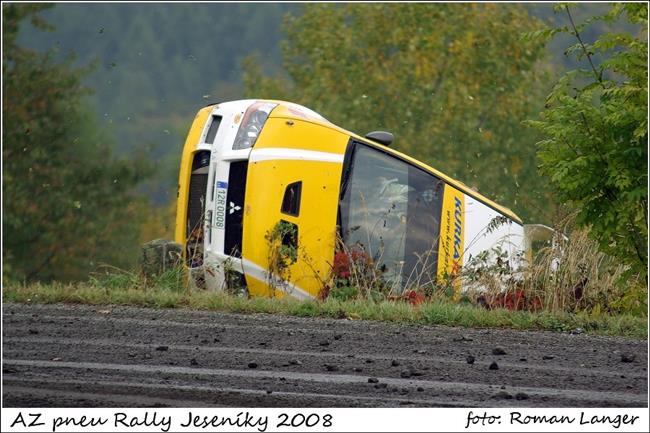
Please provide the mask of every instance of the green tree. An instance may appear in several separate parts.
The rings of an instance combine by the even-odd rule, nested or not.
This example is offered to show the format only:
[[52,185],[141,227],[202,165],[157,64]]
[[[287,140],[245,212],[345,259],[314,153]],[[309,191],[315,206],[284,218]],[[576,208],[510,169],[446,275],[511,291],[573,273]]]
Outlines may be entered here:
[[198,108],[212,102],[240,99],[242,95],[240,60],[254,50],[264,53],[264,68],[276,69],[279,56],[280,23],[284,12],[301,6],[292,4],[224,4],[82,3],[60,3],[54,8],[43,12],[42,16],[57,27],[54,31],[45,33],[25,25],[18,39],[19,43],[42,52],[51,48],[58,49],[60,59],[73,50],[80,65],[97,60],[97,67],[82,80],[95,91],[88,101],[94,105],[99,124],[112,129],[117,155],[130,154],[133,149],[144,149],[156,168],[152,177],[139,188],[160,205],[175,201],[176,185],[182,144],[190,122]]
[[40,54],[19,46],[15,41],[21,26],[27,18],[36,26],[46,31],[50,27],[37,15],[47,5],[3,4],[3,263],[5,270],[3,277],[31,280],[67,280],[84,278],[100,261],[122,266],[132,263],[138,251],[137,237],[139,230],[138,219],[143,203],[135,199],[132,189],[148,172],[146,165],[136,157],[133,161],[113,159],[107,138],[98,131],[94,116],[83,102],[88,90],[79,83],[86,70],[73,69],[70,58],[67,62],[53,62],[52,53]]
[[586,60],[589,67],[568,72],[558,81],[548,99],[541,120],[529,123],[544,133],[547,138],[538,143],[542,171],[549,179],[561,199],[578,209],[578,223],[591,227],[591,234],[599,243],[602,251],[617,257],[630,266],[632,271],[647,277],[647,181],[648,135],[647,122],[648,74],[647,65],[648,57],[647,30],[636,36],[628,32],[603,34],[590,44],[581,36],[585,28],[593,22],[602,21],[610,22],[625,16],[630,23],[647,26],[648,9],[646,3],[613,4],[605,15],[595,17],[579,25],[575,23],[569,5],[560,5],[556,9],[565,13],[569,22],[568,26],[543,31],[532,35],[547,40],[559,33],[570,33],[577,43],[566,51]]
[[273,78],[264,75],[257,66],[256,58],[246,59],[244,81],[247,96],[289,99],[314,109],[335,123],[362,134],[378,129],[390,130],[396,137],[395,147],[406,152],[459,179],[511,207],[523,217],[538,220],[543,217],[536,207],[548,208],[548,200],[542,179],[537,173],[533,144],[540,137],[520,123],[542,108],[545,71],[539,61],[543,54],[543,44],[533,41],[521,41],[520,34],[542,27],[542,23],[531,17],[521,5],[468,4],[315,4],[305,6],[303,15],[287,16],[284,27],[287,37],[283,47],[284,68],[289,76]]

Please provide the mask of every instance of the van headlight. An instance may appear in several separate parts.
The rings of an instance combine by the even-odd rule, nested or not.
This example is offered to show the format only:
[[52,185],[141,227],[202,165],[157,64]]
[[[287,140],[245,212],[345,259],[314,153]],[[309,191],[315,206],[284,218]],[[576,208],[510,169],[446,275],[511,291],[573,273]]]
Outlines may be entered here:
[[273,103],[257,102],[248,108],[244,115],[233,144],[233,150],[245,149],[253,147],[270,113],[278,104]]

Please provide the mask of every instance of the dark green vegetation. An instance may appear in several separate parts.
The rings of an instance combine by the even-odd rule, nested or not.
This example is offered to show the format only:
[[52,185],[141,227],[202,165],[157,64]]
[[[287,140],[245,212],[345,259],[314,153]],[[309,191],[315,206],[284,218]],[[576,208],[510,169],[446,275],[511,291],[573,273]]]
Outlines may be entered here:
[[[534,269],[527,291],[544,299],[546,309],[562,314],[584,310],[593,315],[629,312],[644,316],[647,306],[647,80],[646,5],[577,5],[571,8],[572,23],[565,8],[505,4],[225,5],[59,4],[53,7],[3,4],[3,161],[4,281],[84,280],[100,262],[133,269],[140,242],[171,235],[177,171],[183,140],[196,109],[210,102],[250,97],[287,98],[313,108],[341,126],[361,133],[384,128],[396,134],[395,145],[514,209],[528,222],[556,223],[566,214],[577,214],[577,237],[589,232],[600,248],[584,247],[589,257],[566,260],[559,275],[549,276],[543,266]],[[583,297],[569,294],[588,275]],[[341,298],[355,298],[354,288],[347,288]]]
[[[648,48],[647,41],[627,32],[602,34],[594,43],[584,42],[581,35],[587,24],[576,25],[567,6],[560,6],[560,10],[568,14],[570,25],[538,34],[538,39],[549,38],[559,31],[575,35],[575,44],[567,50],[579,58],[588,60],[589,68],[574,70],[564,75],[557,83],[548,97],[542,120],[530,123],[549,137],[538,144],[541,172],[549,178],[560,199],[578,210],[578,222],[591,227],[591,233],[599,242],[601,249],[629,265],[631,273],[639,273],[647,279],[647,209],[648,109],[647,105],[648,91]],[[614,21],[625,13],[629,22],[648,26],[647,4],[617,4],[607,14],[594,18],[603,21]],[[596,64],[596,55],[603,60]]]
[[240,61],[247,55],[258,51],[264,67],[270,71],[277,71],[281,35],[280,24],[284,12],[299,10],[295,5],[273,4],[58,4],[41,15],[57,28],[52,32],[43,32],[26,25],[18,40],[25,45],[42,51],[52,49],[60,59],[70,52],[76,53],[78,64],[96,63],[96,69],[85,77],[84,83],[96,92],[89,100],[101,126],[116,137],[116,147],[119,153],[130,154],[137,149],[145,150],[157,172],[144,189],[158,206],[165,205],[175,198],[178,166],[182,145],[195,112],[209,103],[242,98]]
[[44,5],[3,5],[3,163],[3,279],[50,280],[84,279],[98,262],[109,262],[119,266],[130,266],[136,257],[138,246],[132,245],[139,232],[139,208],[143,200],[134,193],[134,188],[149,172],[146,164],[133,153],[128,160],[111,157],[111,139],[99,130],[95,116],[82,99],[88,90],[81,85],[81,78],[87,71],[73,68],[70,61],[56,63],[50,53],[41,54],[16,45],[16,36],[22,21],[29,19],[40,28],[46,29],[48,25],[35,15]]

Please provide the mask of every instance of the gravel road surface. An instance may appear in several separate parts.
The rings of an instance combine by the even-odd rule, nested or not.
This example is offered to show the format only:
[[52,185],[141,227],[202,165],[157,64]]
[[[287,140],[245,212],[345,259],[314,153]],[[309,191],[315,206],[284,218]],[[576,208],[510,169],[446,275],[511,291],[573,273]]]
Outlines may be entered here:
[[399,325],[351,320],[308,319],[266,315],[243,315],[226,313],[105,306],[3,304],[3,407],[218,407],[598,407],[647,407],[647,341],[564,333]]

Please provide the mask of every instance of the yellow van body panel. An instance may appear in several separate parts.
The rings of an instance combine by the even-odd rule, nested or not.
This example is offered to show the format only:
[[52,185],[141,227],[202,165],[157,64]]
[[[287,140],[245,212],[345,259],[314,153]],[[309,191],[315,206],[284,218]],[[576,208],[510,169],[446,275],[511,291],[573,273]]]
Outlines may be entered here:
[[315,122],[302,120],[294,117],[292,118],[276,117],[273,114],[267,121],[261,134],[255,145],[254,149],[271,148],[286,148],[335,153],[343,155],[346,150],[350,135],[343,130],[339,131],[329,127]]
[[[314,117],[304,116],[303,119],[321,127],[333,130],[346,135],[350,138],[372,145],[376,148],[398,157],[431,173],[463,192],[483,202],[518,223],[523,224],[522,220],[511,210],[493,201],[479,193],[473,190],[465,184],[414,158],[391,148],[378,143],[335,125],[328,121]],[[272,111],[271,117],[280,117],[288,119],[301,118],[296,116],[296,111],[284,105],[280,105]]]
[[176,220],[175,229],[175,241],[183,246],[186,240],[185,222],[187,218],[187,206],[189,198],[189,187],[192,165],[192,161],[195,153],[205,125],[208,120],[213,109],[211,105],[198,111],[192,124],[184,145],[183,150],[179,174]]
[[[246,282],[248,290],[248,294],[252,297],[270,297],[272,291],[267,282],[256,278],[250,275],[246,275]],[[284,296],[283,292],[279,290],[274,290],[273,293],[274,297],[280,298]]]
[[[318,125],[293,118],[290,125],[283,119],[269,118],[255,146],[254,151],[271,148],[288,150],[285,157],[279,156],[275,159],[249,162],[244,214],[242,251],[245,259],[268,270],[270,246],[266,237],[281,219],[298,226],[298,260],[288,268],[285,280],[313,296],[318,296],[322,288],[322,282],[328,278],[334,254],[337,230],[336,225],[343,156],[350,136],[335,131],[324,129]],[[293,216],[280,212],[286,186],[295,182],[302,182],[299,215]],[[290,159],[292,149],[332,153],[340,155],[341,162]],[[250,294],[263,296],[276,295],[283,293],[247,276]]]
[[438,251],[438,263],[437,276],[441,279],[450,278],[454,288],[455,295],[459,295],[461,288],[461,284],[460,279],[456,278],[460,272],[464,251],[465,204],[464,201],[464,194],[459,190],[449,185],[445,185],[443,197],[442,209],[440,221],[440,231]]

